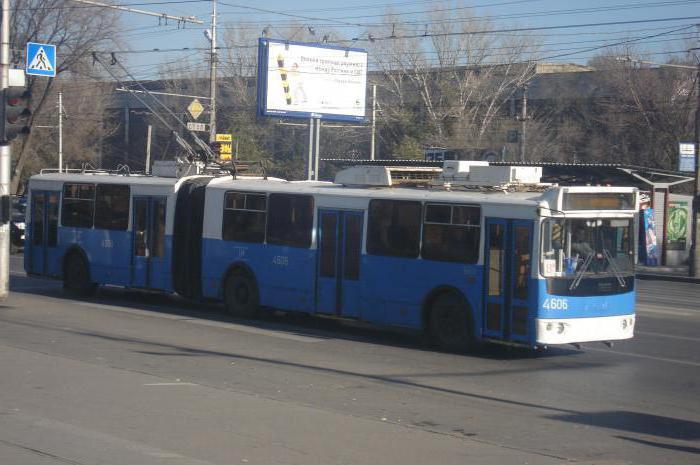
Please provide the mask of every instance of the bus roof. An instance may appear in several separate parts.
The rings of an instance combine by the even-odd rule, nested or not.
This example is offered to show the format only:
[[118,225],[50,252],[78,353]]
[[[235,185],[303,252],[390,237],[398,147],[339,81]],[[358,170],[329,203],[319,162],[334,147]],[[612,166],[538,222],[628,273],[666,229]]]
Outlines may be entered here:
[[499,191],[448,190],[440,188],[422,188],[400,187],[373,188],[349,187],[328,182],[296,181],[289,182],[285,181],[279,182],[264,180],[257,180],[225,177],[215,179],[209,184],[208,189],[257,191],[276,193],[290,193],[370,198],[381,198],[426,201],[424,200],[469,203],[492,203],[526,205],[536,206],[543,197],[543,192],[516,192],[506,193]]

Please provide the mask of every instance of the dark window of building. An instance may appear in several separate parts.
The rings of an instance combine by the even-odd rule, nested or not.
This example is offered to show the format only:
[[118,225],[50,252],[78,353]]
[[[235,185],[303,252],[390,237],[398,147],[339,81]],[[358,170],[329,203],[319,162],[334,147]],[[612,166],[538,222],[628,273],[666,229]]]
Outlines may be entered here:
[[265,236],[265,228],[267,204],[266,194],[237,192],[227,192],[225,195],[224,204],[222,238],[225,240],[258,243],[264,242]]
[[421,202],[407,201],[379,200],[371,200],[369,208],[369,215],[367,245],[368,254],[377,255],[417,258],[419,253],[421,217]]
[[312,196],[287,194],[269,194],[269,210],[267,230],[267,243],[302,248],[310,248],[312,234],[314,201]]
[[93,224],[93,220],[95,199],[95,184],[67,183],[64,186],[61,217],[62,219],[61,225],[67,227],[91,228]]
[[422,258],[430,260],[445,261],[467,263],[477,263],[479,254],[480,224],[480,208],[475,206],[440,204],[425,204],[425,217],[423,229]]
[[126,230],[128,226],[129,216],[130,188],[128,185],[98,184],[96,188],[96,207],[95,212],[94,227],[98,229],[119,230]]

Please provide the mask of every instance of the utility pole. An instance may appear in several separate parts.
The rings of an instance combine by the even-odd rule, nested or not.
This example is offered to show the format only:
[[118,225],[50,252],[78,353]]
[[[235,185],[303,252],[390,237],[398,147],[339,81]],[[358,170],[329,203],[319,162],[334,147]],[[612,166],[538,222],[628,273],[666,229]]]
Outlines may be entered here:
[[523,90],[521,121],[520,149],[520,161],[524,163],[526,156],[526,145],[527,105],[527,98],[528,86],[529,85],[525,84]]
[[214,143],[216,139],[216,135],[217,131],[216,126],[216,88],[217,66],[218,58],[216,36],[217,10],[217,0],[212,0],[211,31],[211,35],[210,40],[211,44],[210,63],[210,133],[209,142]]
[[372,106],[372,115],[371,138],[371,147],[370,160],[374,160],[376,155],[375,154],[375,147],[376,125],[376,92],[377,88],[376,84],[372,86],[372,95],[373,99]]
[[152,125],[148,125],[147,130],[147,135],[146,156],[145,169],[145,173],[148,174],[150,173],[151,146],[152,136]]
[[[0,145],[0,207],[4,210],[0,224],[0,300],[6,299],[9,293],[9,270],[10,248],[10,232],[9,217],[11,205],[10,194],[11,148],[10,142],[6,141]],[[10,7],[9,0],[2,0],[2,23],[0,29],[0,90],[5,91],[9,86],[10,42]],[[3,100],[2,105],[6,105]]]
[[58,92],[58,128],[59,132],[58,151],[58,168],[59,174],[63,169],[63,127],[62,123],[63,117],[62,92]]
[[[691,236],[692,241],[689,259],[689,276],[694,277],[700,277],[700,248],[697,243],[700,238],[700,62],[698,62],[696,69],[696,77],[695,81],[696,87],[695,136],[695,177]],[[698,32],[698,42],[700,45],[700,25],[696,25]],[[696,47],[695,50],[700,51],[700,47]]]

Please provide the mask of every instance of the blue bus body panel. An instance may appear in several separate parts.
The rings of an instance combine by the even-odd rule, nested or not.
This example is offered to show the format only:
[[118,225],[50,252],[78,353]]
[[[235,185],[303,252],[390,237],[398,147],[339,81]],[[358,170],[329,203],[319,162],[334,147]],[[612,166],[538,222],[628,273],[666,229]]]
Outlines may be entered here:
[[[538,280],[538,287],[537,318],[544,319],[600,317],[626,315],[634,314],[635,298],[635,291],[620,294],[580,297],[562,296],[552,295],[547,293],[547,286],[545,280]],[[551,303],[553,299],[561,301],[562,299],[566,299],[566,309],[560,309],[544,308],[546,300]]]
[[[61,277],[63,273],[61,266],[66,252],[73,246],[79,247],[86,255],[89,263],[91,280],[96,283],[132,287],[132,231],[121,231],[66,227],[58,226],[58,245],[54,248],[48,248],[46,276],[55,277]],[[172,236],[165,236],[165,256],[153,261],[153,266],[151,274],[151,289],[172,292],[171,269],[171,258]],[[32,262],[35,249],[29,240],[25,249],[25,269],[28,273],[43,274],[32,269]]]
[[471,306],[476,322],[476,328],[480,325],[481,291],[483,273],[482,266],[412,259],[363,255],[362,260],[361,276],[362,284],[362,301],[360,316],[363,320],[388,325],[392,325],[417,329],[422,327],[422,305],[430,292],[438,287],[453,287],[463,293]]
[[[433,261],[362,255],[360,266],[359,297],[360,302],[358,318],[373,323],[414,328],[422,328],[421,306],[430,291],[440,286],[454,287],[465,295],[474,312],[476,328],[480,326],[481,291],[483,271],[481,266]],[[234,263],[243,263],[251,269],[258,283],[261,305],[290,311],[315,312],[316,250],[205,239],[203,246],[203,291],[205,297],[220,299],[222,295],[222,282],[227,269]]]
[[59,226],[58,235],[58,248],[62,251],[61,256],[73,245],[79,246],[87,256],[90,268],[91,281],[102,284],[110,284],[128,286],[130,282],[130,263],[131,235],[130,231],[119,231],[78,228],[70,228]]
[[316,251],[291,247],[235,242],[212,239],[203,239],[202,268],[202,287],[204,297],[221,299],[223,295],[222,282],[229,267],[235,263],[243,263],[251,269],[257,281],[260,295],[260,304],[284,310],[295,310],[307,312],[314,312],[314,289],[316,266]]

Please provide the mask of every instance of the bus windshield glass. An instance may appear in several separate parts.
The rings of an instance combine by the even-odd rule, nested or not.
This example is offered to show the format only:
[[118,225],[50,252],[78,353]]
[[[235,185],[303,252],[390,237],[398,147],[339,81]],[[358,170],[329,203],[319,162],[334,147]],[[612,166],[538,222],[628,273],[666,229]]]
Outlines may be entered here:
[[630,275],[634,269],[634,236],[632,219],[610,219],[600,218],[580,219],[546,219],[542,225],[542,272],[545,277],[572,277],[576,275]]

